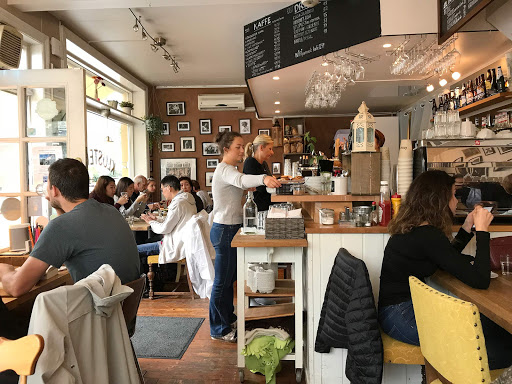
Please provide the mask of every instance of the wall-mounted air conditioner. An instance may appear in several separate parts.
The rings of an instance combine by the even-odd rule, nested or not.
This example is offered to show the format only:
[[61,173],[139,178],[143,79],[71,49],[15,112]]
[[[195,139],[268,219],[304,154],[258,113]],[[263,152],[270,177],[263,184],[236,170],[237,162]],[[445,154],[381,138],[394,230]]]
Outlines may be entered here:
[[212,111],[235,110],[245,110],[244,94],[207,94],[205,95],[198,95],[198,109],[202,111]]
[[0,69],[17,69],[20,63],[23,37],[16,29],[10,26],[6,25],[0,25]]

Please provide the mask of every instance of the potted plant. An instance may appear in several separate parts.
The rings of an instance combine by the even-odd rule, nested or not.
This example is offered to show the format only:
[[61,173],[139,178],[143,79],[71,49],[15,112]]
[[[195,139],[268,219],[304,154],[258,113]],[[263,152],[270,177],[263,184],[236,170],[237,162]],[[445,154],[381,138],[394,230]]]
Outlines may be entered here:
[[163,133],[163,123],[160,117],[151,115],[144,118],[145,124],[148,135],[149,151],[151,152],[153,148],[153,144],[157,144],[161,141],[161,137]]
[[134,104],[130,102],[126,101],[124,101],[120,103],[120,107],[123,112],[131,115]]
[[108,100],[107,102],[109,106],[115,109],[117,109],[118,105],[118,101],[116,100]]

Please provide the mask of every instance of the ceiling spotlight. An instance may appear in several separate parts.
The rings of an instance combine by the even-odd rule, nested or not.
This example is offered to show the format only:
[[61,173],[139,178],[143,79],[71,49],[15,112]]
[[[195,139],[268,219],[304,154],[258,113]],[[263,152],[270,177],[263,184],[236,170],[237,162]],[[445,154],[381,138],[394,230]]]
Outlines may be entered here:
[[151,48],[153,52],[157,52],[158,50],[158,46],[155,44],[150,44],[151,46]]
[[275,105],[279,105],[280,103],[280,101],[275,101],[274,103]]
[[279,110],[275,110],[275,113],[278,114],[282,111]]
[[135,19],[135,23],[133,27],[134,32],[138,32],[139,28],[138,24],[137,19]]
[[439,85],[443,87],[444,86],[447,84],[447,80],[443,78],[444,79],[440,79],[439,81]]
[[393,45],[389,43],[385,43],[384,45],[383,43],[383,48],[389,48]]
[[325,67],[329,65],[330,64],[326,61],[324,61],[324,63],[323,61],[321,65]]
[[141,36],[142,40],[145,40],[143,41],[147,40],[148,37],[147,36],[144,30],[143,28]]
[[273,76],[273,80],[278,80],[281,78],[278,76]]
[[428,92],[432,92],[434,90],[434,86],[432,84],[428,84],[426,88],[426,89]]
[[451,75],[453,80],[458,80],[461,76],[462,75],[458,72],[456,71],[451,74],[453,75]]

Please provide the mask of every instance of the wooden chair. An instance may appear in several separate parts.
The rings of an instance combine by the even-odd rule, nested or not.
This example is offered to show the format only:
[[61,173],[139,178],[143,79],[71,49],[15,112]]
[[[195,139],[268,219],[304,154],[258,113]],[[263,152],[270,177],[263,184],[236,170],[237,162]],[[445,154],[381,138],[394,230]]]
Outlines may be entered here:
[[34,374],[36,364],[44,348],[44,340],[42,336],[37,334],[33,334],[16,340],[10,340],[0,337],[0,372],[7,370],[14,370],[20,377],[20,384],[27,384],[27,376]]
[[135,331],[137,313],[144,290],[146,282],[146,275],[142,274],[140,278],[126,284],[135,291],[125,299],[122,305],[122,308],[128,331],[131,346],[140,381],[141,384],[144,384],[144,380],[133,345],[131,342],[131,337],[134,335]]
[[420,343],[421,351],[425,359],[427,384],[438,384],[461,383],[468,384],[489,383],[501,374],[503,370],[489,371],[486,347],[478,309],[475,305],[444,294],[436,290],[411,275],[409,281]]
[[[181,276],[181,270],[183,266],[184,272],[187,278],[188,288],[189,286],[189,292],[176,292],[176,290],[169,292],[157,292],[158,295],[179,295],[190,294],[191,299],[194,300],[195,296],[191,281],[186,268],[186,260],[184,259],[177,262],[177,270],[175,282],[179,284]],[[153,265],[158,263],[159,255],[152,255],[147,257],[147,261],[149,269],[148,275],[149,285],[149,299],[154,299],[155,293],[153,287],[153,283],[155,274],[153,270]]]

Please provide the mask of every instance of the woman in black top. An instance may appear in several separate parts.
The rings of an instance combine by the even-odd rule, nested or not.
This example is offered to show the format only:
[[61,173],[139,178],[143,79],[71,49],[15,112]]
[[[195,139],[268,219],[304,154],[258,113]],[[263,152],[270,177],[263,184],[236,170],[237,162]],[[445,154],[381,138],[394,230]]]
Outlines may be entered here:
[[[273,141],[270,136],[264,134],[256,136],[252,143],[248,143],[245,148],[245,154],[246,158],[244,162],[243,173],[245,174],[258,175],[265,174],[272,176],[270,169],[266,161],[274,154],[273,147]],[[264,186],[257,187],[254,193],[254,200],[259,211],[267,211],[271,203],[271,195],[267,192],[265,184]]]
[[[385,248],[380,281],[379,306],[379,322],[384,332],[396,339],[409,344],[419,345],[419,341],[408,281],[409,276],[414,276],[423,281],[440,269],[447,271],[469,286],[480,289],[487,289],[490,283],[490,257],[488,228],[494,216],[479,205],[469,214],[455,238],[452,241],[452,219],[458,201],[455,195],[455,179],[442,171],[433,170],[425,172],[416,178],[411,185],[396,217],[388,224],[388,231],[391,236]],[[511,335],[481,315],[482,323],[491,369],[496,369],[498,365],[509,366],[512,349],[507,355],[508,362],[497,360],[503,352],[494,353],[496,349],[493,341],[496,335],[502,340],[502,345],[498,348],[511,348],[512,343],[503,343],[503,336],[512,341]],[[461,253],[472,237],[471,229],[474,223],[476,231],[477,252],[475,258]]]
[[201,199],[193,190],[192,184],[192,180],[188,177],[184,176],[179,178],[180,183],[181,191],[189,193],[194,197],[196,205],[197,212],[199,212],[203,210],[204,209],[204,205]]

